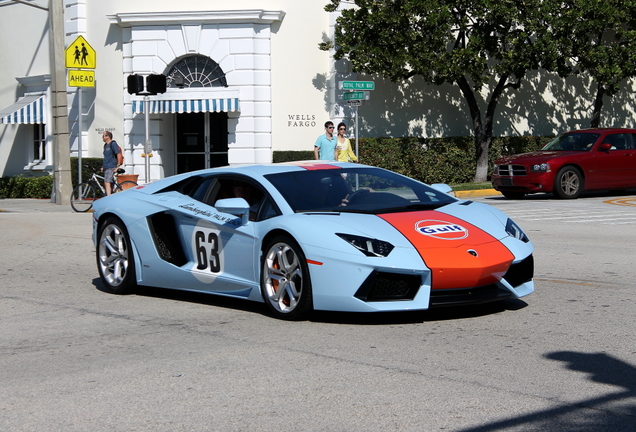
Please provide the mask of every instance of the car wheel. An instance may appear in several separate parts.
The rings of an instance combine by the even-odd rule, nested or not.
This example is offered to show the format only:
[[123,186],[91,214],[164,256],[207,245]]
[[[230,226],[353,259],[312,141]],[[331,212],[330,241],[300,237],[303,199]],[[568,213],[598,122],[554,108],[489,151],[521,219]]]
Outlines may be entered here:
[[262,260],[261,285],[262,296],[270,311],[278,318],[289,320],[295,320],[304,319],[312,309],[312,296],[310,278],[305,256],[297,243],[291,238],[287,236],[279,236],[272,239],[266,246]]
[[129,292],[135,287],[136,283],[134,260],[129,235],[122,221],[117,218],[110,217],[100,225],[97,236],[98,241],[97,245],[96,256],[98,270],[102,281],[106,289],[110,292],[117,294],[124,294]]
[[556,175],[554,187],[554,192],[559,198],[566,199],[574,199],[579,196],[583,189],[583,179],[581,174],[578,169],[568,166],[560,169]]
[[501,193],[505,198],[514,200],[523,198],[525,195],[525,193],[521,192],[501,191]]

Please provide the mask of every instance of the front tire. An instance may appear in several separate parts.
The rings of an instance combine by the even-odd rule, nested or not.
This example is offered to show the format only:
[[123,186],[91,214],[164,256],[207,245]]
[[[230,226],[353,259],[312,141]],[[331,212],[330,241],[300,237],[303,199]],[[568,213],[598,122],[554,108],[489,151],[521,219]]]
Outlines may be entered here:
[[278,318],[288,320],[300,320],[305,318],[313,308],[311,284],[306,259],[300,247],[290,236],[277,236],[268,243],[264,251],[261,268],[261,290],[263,298],[270,311]]
[[97,198],[95,186],[90,183],[84,182],[75,187],[72,193],[70,201],[71,206],[75,212],[87,212],[91,209],[96,198]]
[[578,198],[583,189],[584,183],[582,176],[579,170],[571,166],[567,166],[560,169],[557,173],[554,186],[554,192],[556,196],[562,199],[573,199]]
[[106,289],[110,292],[116,294],[125,294],[131,292],[136,285],[135,267],[132,249],[128,232],[122,221],[114,217],[109,217],[100,226],[97,236],[98,241],[96,253],[97,266],[102,281]]

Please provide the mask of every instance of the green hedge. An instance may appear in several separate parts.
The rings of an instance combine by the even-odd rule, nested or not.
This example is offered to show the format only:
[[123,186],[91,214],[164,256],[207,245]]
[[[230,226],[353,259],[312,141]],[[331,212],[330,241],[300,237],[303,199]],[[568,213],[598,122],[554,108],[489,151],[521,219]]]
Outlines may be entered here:
[[[475,172],[474,139],[470,137],[455,137],[426,139],[420,138],[383,138],[360,138],[360,159],[362,163],[392,170],[427,183],[443,183],[454,184],[471,182]],[[33,177],[20,176],[0,178],[0,198],[49,198],[51,195],[53,176]],[[495,160],[501,156],[538,150],[549,141],[552,137],[527,137],[494,137],[489,153],[490,171]],[[301,151],[273,151],[273,162],[285,162],[314,159],[313,149]],[[99,172],[102,165],[102,158],[82,158],[82,177],[85,182],[95,172]],[[78,170],[77,158],[71,158],[71,172],[73,187],[77,184]],[[351,140],[354,147],[355,141]]]
[[29,177],[19,175],[17,176],[0,178],[0,198],[50,198],[53,184],[53,176]]
[[[103,162],[103,158],[82,158],[82,181],[87,181],[91,176],[95,172],[99,173]],[[74,188],[77,184],[78,180],[78,159],[75,157],[71,157],[71,179]]]
[[[382,138],[361,138],[359,150],[360,161],[365,164],[381,167],[391,170],[427,183],[443,183],[454,184],[471,182],[474,177],[476,168],[474,142],[473,137],[421,138]],[[502,156],[533,151],[541,149],[552,137],[527,137],[494,137],[489,153],[489,173],[491,172],[494,161]],[[313,151],[273,151],[273,162],[284,162],[313,159]],[[354,147],[355,141],[351,140]]]

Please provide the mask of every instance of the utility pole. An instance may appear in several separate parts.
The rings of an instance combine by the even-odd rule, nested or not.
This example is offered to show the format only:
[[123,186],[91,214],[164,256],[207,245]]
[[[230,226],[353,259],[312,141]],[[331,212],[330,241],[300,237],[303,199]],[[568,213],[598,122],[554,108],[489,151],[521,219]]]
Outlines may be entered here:
[[72,190],[70,159],[68,113],[66,83],[64,27],[64,7],[63,0],[49,0],[49,34],[51,81],[51,102],[53,122],[52,126],[54,177],[53,195],[52,200],[59,205],[69,203]]

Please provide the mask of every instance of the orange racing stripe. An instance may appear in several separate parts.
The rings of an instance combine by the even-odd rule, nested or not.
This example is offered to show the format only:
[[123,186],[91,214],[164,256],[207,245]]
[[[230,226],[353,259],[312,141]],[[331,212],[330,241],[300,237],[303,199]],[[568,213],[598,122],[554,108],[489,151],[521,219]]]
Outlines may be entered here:
[[501,279],[512,263],[514,256],[504,245],[491,235],[469,223],[455,217],[435,211],[420,211],[378,215],[401,232],[414,246],[432,273],[432,289],[446,289],[478,287],[493,284]]

